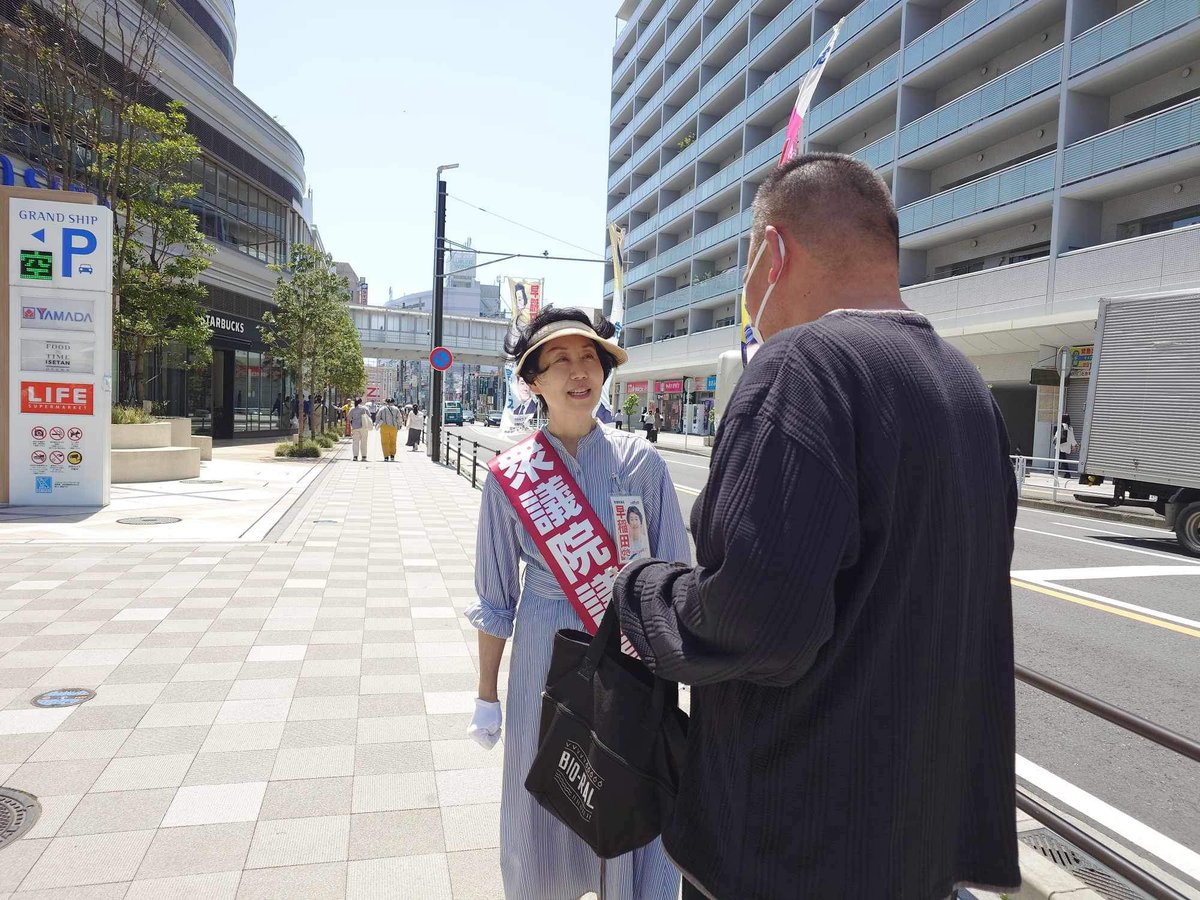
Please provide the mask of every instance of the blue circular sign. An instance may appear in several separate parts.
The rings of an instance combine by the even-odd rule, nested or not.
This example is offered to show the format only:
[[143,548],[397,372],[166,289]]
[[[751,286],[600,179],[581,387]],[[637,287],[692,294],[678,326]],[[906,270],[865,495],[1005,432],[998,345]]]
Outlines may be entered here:
[[43,708],[57,708],[78,705],[96,696],[95,692],[89,689],[77,688],[70,688],[66,689],[56,689],[40,694],[32,700],[33,705]]
[[439,371],[444,371],[448,369],[453,365],[454,360],[452,352],[444,347],[438,347],[433,349],[429,357],[430,366]]

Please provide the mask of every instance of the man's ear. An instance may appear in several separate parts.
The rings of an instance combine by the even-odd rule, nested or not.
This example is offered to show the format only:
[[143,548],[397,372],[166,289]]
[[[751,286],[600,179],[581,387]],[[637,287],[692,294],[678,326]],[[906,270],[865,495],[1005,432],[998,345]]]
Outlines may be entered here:
[[783,233],[773,225],[768,225],[764,230],[763,238],[766,243],[771,264],[768,276],[768,283],[777,283],[780,279],[787,261],[786,252]]

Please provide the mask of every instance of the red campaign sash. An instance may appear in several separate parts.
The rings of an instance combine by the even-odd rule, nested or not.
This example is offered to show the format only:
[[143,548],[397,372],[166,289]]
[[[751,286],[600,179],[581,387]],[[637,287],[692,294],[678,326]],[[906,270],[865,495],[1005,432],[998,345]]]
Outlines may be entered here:
[[[539,431],[492,459],[488,465],[555,578],[588,632],[594,635],[612,596],[612,590],[620,564],[616,545],[575,481],[565,463]],[[622,635],[622,650],[636,659],[637,654],[626,638]]]

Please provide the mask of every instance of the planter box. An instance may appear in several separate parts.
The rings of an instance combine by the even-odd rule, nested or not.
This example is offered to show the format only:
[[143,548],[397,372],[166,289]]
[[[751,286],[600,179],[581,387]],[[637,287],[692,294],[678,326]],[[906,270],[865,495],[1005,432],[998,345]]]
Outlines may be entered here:
[[190,439],[191,446],[201,450],[201,459],[205,461],[212,461],[212,454],[213,440],[211,436],[201,435],[192,435]]
[[[201,449],[192,447],[184,448],[166,446],[152,448],[118,449],[111,451],[111,480],[113,484],[128,483],[173,481],[199,477],[201,465]],[[121,426],[126,427],[148,427],[144,426]]]
[[156,421],[169,423],[171,427],[170,447],[192,447],[191,439],[192,431],[192,422],[190,418],[182,417],[160,417]]
[[161,448],[170,447],[172,443],[172,424],[167,421],[146,424],[111,425],[111,449],[115,450]]

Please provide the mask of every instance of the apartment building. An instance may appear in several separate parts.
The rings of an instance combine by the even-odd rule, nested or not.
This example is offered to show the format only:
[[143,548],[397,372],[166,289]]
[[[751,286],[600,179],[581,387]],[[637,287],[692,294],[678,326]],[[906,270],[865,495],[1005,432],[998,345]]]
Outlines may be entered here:
[[[621,373],[620,394],[637,393],[663,409],[668,427],[679,428],[688,402],[705,404],[720,352],[737,347],[737,297],[747,260],[750,207],[756,189],[777,161],[797,84],[839,18],[846,20],[805,124],[807,149],[847,152],[871,164],[890,185],[900,212],[903,297],[977,364],[1003,408],[1015,446],[1040,455],[1048,448],[1058,389],[1032,385],[1031,369],[1053,367],[1058,347],[1079,347],[1077,375],[1085,374],[1099,297],[1200,286],[1200,0],[864,0],[627,0],[620,6],[613,56],[607,218],[627,228],[626,338],[631,360]],[[1082,423],[1087,379],[1069,381],[1067,407]],[[611,309],[612,281],[605,284],[605,309]]]

